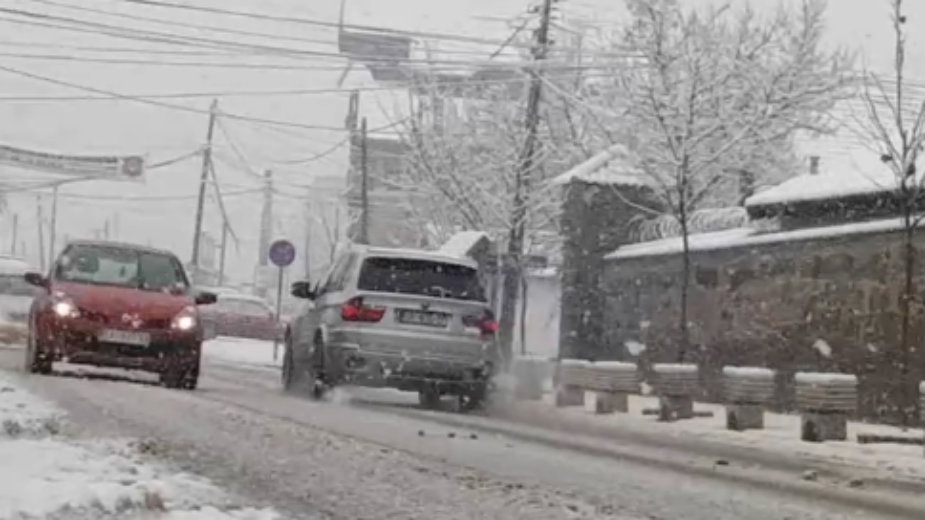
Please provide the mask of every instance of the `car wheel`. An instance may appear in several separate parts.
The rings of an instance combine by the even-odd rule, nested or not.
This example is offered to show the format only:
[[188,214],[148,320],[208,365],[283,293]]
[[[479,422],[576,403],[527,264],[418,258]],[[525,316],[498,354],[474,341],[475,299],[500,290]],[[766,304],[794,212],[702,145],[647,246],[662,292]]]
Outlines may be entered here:
[[41,351],[38,344],[38,340],[35,336],[34,328],[30,326],[27,336],[27,345],[25,359],[25,369],[27,373],[32,373],[36,374],[47,375],[51,373],[53,368],[52,357]]
[[160,383],[167,388],[176,389],[194,390],[198,386],[199,368],[199,363],[198,359],[193,363],[188,363],[176,356],[170,356],[167,361],[167,364],[160,373]]
[[291,338],[287,336],[285,343],[285,349],[281,374],[283,386],[284,390],[289,393],[299,395],[308,395],[315,399],[320,399],[324,396],[325,390],[325,385],[318,377],[316,367],[312,366],[306,367],[296,360],[293,349]]
[[486,385],[478,385],[459,395],[459,410],[462,412],[471,412],[479,410],[484,406],[487,390]]

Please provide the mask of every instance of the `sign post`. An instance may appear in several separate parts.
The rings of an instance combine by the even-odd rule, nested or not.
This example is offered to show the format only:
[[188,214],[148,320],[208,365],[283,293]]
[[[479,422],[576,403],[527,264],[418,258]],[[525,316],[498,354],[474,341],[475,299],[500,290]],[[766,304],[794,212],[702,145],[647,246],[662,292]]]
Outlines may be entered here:
[[[281,314],[281,309],[283,286],[283,279],[284,269],[288,266],[292,264],[296,256],[295,246],[291,242],[281,239],[273,242],[270,246],[268,252],[269,259],[278,269],[277,278],[276,313],[275,319],[277,326],[279,326]],[[279,339],[278,335],[274,335],[273,359],[276,361],[278,357],[278,349]]]

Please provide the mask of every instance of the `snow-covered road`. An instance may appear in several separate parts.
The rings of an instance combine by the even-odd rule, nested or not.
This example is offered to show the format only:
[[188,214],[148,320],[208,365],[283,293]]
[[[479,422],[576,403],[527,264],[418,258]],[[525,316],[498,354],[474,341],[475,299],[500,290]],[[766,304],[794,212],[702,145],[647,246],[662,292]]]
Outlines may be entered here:
[[[276,371],[256,366],[245,370],[207,361],[199,391],[178,392],[136,382],[60,377],[13,377],[22,386],[57,403],[69,413],[72,431],[64,432],[81,438],[144,438],[153,453],[178,469],[206,477],[256,507],[272,507],[295,518],[380,519],[392,518],[451,519],[575,518],[602,519],[850,519],[893,518],[885,512],[841,506],[827,499],[796,495],[727,478],[711,478],[614,458],[604,457],[524,441],[404,413],[402,406],[353,406],[351,396],[336,394],[334,402],[316,403],[281,394]],[[16,369],[19,357],[0,350],[0,368]],[[398,403],[387,393],[383,401]]]

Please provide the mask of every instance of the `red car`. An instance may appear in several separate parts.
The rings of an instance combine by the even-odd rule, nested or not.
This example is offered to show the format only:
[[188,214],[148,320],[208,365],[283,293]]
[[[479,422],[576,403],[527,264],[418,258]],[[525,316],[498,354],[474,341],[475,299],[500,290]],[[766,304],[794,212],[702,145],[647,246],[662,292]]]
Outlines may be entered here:
[[258,297],[240,293],[223,293],[218,295],[217,303],[203,311],[203,320],[207,331],[205,337],[227,336],[263,340],[269,341],[281,336],[284,329],[275,319],[275,311],[267,302]]
[[190,285],[181,262],[170,252],[135,245],[93,241],[70,242],[53,266],[48,277],[34,271],[24,275],[27,282],[42,289],[33,301],[29,315],[26,367],[32,373],[49,374],[55,361],[158,372],[163,385],[172,388],[194,389],[198,381],[203,330],[197,305],[215,303],[216,295],[206,292],[191,294]]

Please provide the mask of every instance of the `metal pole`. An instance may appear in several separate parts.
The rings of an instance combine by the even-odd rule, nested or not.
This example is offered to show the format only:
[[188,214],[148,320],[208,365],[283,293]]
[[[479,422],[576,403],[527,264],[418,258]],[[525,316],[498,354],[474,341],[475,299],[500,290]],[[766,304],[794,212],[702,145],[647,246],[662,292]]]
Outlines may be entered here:
[[[278,274],[276,304],[275,323],[278,325],[280,321],[283,285],[283,267],[278,267]],[[278,356],[278,351],[279,339],[278,334],[274,334],[273,360],[276,361]]]
[[206,188],[211,164],[211,156],[213,137],[217,111],[218,102],[215,98],[210,107],[210,112],[207,133],[206,146],[203,152],[202,166],[198,194],[193,237],[191,257],[191,264],[194,276],[198,273],[199,259],[200,237],[202,230]]
[[368,188],[368,161],[367,138],[367,120],[364,116],[361,123],[361,203],[360,244],[369,244],[369,211]]
[[218,282],[218,286],[223,286],[225,277],[226,251],[228,232],[228,228],[227,223],[223,222],[222,237],[221,236],[219,265]]
[[19,225],[18,213],[14,213],[12,217],[12,237],[10,247],[10,254],[14,256],[17,254],[18,225]]
[[45,254],[44,231],[43,200],[40,193],[37,197],[36,212],[37,210],[37,232],[39,260],[40,270],[45,271]]
[[57,217],[58,195],[58,186],[54,186],[52,193],[52,203],[49,228],[49,244],[48,257],[50,261],[55,257],[56,249],[56,229]]

